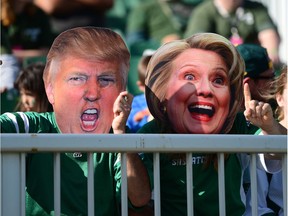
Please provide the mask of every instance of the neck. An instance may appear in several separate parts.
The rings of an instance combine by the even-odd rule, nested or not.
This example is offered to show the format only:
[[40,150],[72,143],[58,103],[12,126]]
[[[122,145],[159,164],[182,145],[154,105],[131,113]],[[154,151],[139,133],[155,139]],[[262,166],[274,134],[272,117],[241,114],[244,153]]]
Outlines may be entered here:
[[214,0],[214,2],[216,6],[217,7],[223,12],[225,11],[226,13],[230,13],[235,11],[238,7],[242,5],[243,0],[237,0],[236,4],[234,1],[236,0]]

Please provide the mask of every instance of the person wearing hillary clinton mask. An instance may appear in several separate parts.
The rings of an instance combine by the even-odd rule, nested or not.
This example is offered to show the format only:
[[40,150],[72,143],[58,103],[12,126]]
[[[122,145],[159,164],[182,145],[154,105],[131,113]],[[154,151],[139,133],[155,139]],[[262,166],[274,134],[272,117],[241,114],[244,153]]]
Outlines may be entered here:
[[[248,85],[243,89],[243,80],[244,62],[234,45],[227,39],[217,34],[209,33],[199,33],[188,38],[167,43],[160,47],[153,55],[148,64],[145,82],[146,87],[145,91],[148,107],[154,119],[143,126],[137,133],[200,134],[225,134],[229,132],[245,96],[245,117],[255,125],[262,128],[265,132],[273,134],[282,133],[282,128],[273,118],[271,107],[257,103],[252,100]],[[162,153],[160,157],[160,180],[161,214],[174,216],[187,215],[186,172],[186,154],[176,153],[169,154]],[[194,215],[200,215],[211,216],[219,213],[218,187],[217,154],[193,153],[193,173]],[[250,158],[248,154],[237,153],[225,154],[225,182],[226,214],[241,216],[245,211],[245,195],[242,183],[243,174],[245,169],[249,164]],[[141,155],[150,175],[150,183],[153,190],[153,154],[145,153]],[[193,135],[190,140],[193,142]]]

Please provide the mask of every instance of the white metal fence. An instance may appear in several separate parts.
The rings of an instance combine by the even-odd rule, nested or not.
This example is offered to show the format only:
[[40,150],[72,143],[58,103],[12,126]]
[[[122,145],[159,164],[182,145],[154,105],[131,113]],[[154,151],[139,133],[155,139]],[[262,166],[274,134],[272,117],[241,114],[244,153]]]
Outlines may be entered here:
[[[179,152],[186,153],[187,167],[186,166],[187,177],[187,181],[192,183],[187,185],[187,211],[189,216],[194,215],[193,210],[193,186],[192,154],[197,152],[208,153],[218,153],[218,164],[219,194],[219,215],[225,216],[225,193],[224,170],[224,153],[251,153],[251,176],[252,198],[252,215],[257,216],[257,189],[256,166],[256,159],[257,153],[283,153],[282,167],[283,177],[283,201],[287,204],[287,135],[281,135],[262,136],[244,135],[189,135],[155,134],[134,134],[112,135],[113,134],[99,135],[53,134],[1,134],[1,216],[25,215],[25,158],[26,153],[37,152],[54,152],[54,201],[55,215],[60,215],[61,210],[60,207],[60,152],[88,152],[88,216],[94,215],[94,192],[93,158],[93,152],[121,152],[121,163],[126,165],[126,152],[154,152],[154,206],[155,215],[161,216],[160,205],[160,177],[159,154],[163,152]],[[128,215],[127,198],[127,189],[126,166],[122,166],[122,187],[121,194],[122,206],[121,210],[123,216]],[[287,215],[287,206],[284,204],[284,215]]]

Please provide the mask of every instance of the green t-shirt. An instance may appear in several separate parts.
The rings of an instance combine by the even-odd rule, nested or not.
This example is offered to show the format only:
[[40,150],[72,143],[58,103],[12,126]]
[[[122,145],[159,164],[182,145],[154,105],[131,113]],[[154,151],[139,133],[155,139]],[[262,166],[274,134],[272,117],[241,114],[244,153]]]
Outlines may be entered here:
[[[185,157],[178,155],[164,154],[160,154],[160,159],[161,211],[161,215],[169,215],[178,216],[187,215],[186,173],[186,164]],[[193,156],[193,171],[194,215],[198,216],[203,215],[207,216],[218,215],[219,211],[218,180],[218,174],[212,163],[204,168],[204,163],[206,158],[205,154],[194,153]],[[246,154],[230,154],[225,163],[225,186],[226,208],[226,214],[230,216],[238,216],[243,215],[245,208],[245,197],[242,180],[244,171],[249,162],[249,156]],[[163,133],[154,119],[142,127],[137,133]],[[153,155],[145,152],[142,156],[150,177],[151,184],[153,185]]]
[[172,15],[168,5],[164,2],[147,0],[141,3],[131,10],[128,16],[127,20],[126,39],[132,54],[136,54],[141,55],[145,49],[157,49],[161,44],[162,38],[170,34],[180,34],[180,27]]
[[242,112],[237,113],[237,114],[232,127],[230,131],[229,130],[229,134],[249,134],[253,135],[259,128],[256,126],[247,121],[245,117],[243,112]]
[[33,3],[29,3],[21,13],[17,14],[15,22],[8,27],[8,34],[10,42],[12,49],[19,49],[23,50],[32,49],[49,48],[52,44],[54,37],[50,23],[48,15],[43,11],[39,8],[33,5]]
[[246,1],[245,0],[243,4],[237,12],[229,14],[226,16],[222,16],[219,12],[214,4],[214,1],[208,1],[196,7],[189,19],[188,25],[184,36],[187,37],[191,36],[193,34],[201,32],[210,32],[219,34],[229,39],[231,36],[231,27],[234,27],[238,29],[239,36],[242,38],[244,43],[259,43],[258,38],[258,33],[263,30],[270,29],[277,29],[268,13],[267,8],[262,4],[258,2]]
[[[53,192],[53,153],[40,153],[34,154],[32,153],[27,155],[26,162],[26,215],[54,215]],[[87,215],[87,196],[87,176],[88,170],[87,155],[84,153],[61,153],[61,215]],[[120,192],[121,164],[117,153],[94,153],[94,164],[95,170],[94,178],[95,182],[94,186],[95,196],[95,215],[104,216],[108,216],[120,215],[119,204],[120,206]],[[1,133],[61,133],[56,123],[54,113],[35,113],[31,112],[23,113],[20,112],[16,113],[6,113],[0,116],[1,129]]]

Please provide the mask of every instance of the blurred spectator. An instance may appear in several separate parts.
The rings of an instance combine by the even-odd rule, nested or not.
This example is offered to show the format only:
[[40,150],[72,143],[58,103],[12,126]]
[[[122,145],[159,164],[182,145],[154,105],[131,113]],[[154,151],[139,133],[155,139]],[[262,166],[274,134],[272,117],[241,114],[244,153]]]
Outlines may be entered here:
[[145,50],[142,57],[140,59],[138,65],[138,79],[137,84],[140,91],[144,93],[137,95],[133,98],[131,111],[127,121],[127,126],[132,130],[130,131],[134,133],[136,132],[145,124],[149,121],[153,119],[153,118],[149,111],[146,100],[145,95],[145,78],[147,66],[148,64],[150,59],[155,51],[156,50]]
[[1,51],[0,58],[1,62],[0,67],[0,82],[1,104],[1,114],[8,111],[13,111],[17,102],[17,93],[14,88],[14,82],[20,70],[19,65],[17,58],[13,55],[8,35],[8,27],[15,19],[15,15],[16,14],[12,13],[11,7],[12,7],[9,0],[2,0],[1,5]]
[[11,90],[14,86],[14,82],[19,72],[20,68],[19,69],[19,64],[16,57],[12,54],[12,51],[10,46],[8,37],[7,33],[7,29],[5,26],[1,25],[1,56],[0,54],[1,63],[0,68],[1,68],[0,72],[1,76],[0,88],[0,92],[3,93],[8,90]]
[[[267,88],[269,88],[274,78],[274,69],[271,61],[265,48],[259,45],[253,44],[242,44],[236,47],[236,48],[243,59],[245,63],[245,71],[243,75],[243,84],[248,83],[250,90],[251,94],[251,98],[258,101],[269,102],[272,107],[275,107],[275,101],[271,100],[267,101],[267,99],[263,97],[263,93],[267,91]],[[246,133],[250,134],[254,134],[258,129],[257,127],[251,124],[245,118],[243,114],[245,107],[243,102],[240,112],[237,115],[230,133],[235,133],[240,130],[239,128],[245,129]]]
[[280,38],[276,27],[268,13],[267,9],[262,3],[246,0],[211,0],[203,3],[196,8],[190,18],[185,35],[187,37],[195,33],[202,32],[212,32],[220,34],[229,39],[234,45],[238,45],[242,43],[254,43],[259,44],[267,49],[270,58],[275,65],[279,64],[279,56],[278,51],[280,42]]
[[49,21],[49,17],[39,8],[33,4],[32,0],[5,0],[9,7],[5,8],[8,10],[6,13],[11,15],[14,19],[7,25],[7,31],[13,54],[20,60],[20,64],[26,58],[38,56],[46,56],[49,48],[54,38],[53,37]]
[[162,44],[176,39],[180,39],[185,28],[186,30],[187,21],[193,9],[201,0],[177,0],[173,1],[163,0],[147,0],[140,3],[132,10],[128,16],[126,34],[127,42],[130,47],[131,53],[138,52],[135,54],[142,54],[145,49],[156,49]]
[[273,80],[275,75],[272,61],[271,60],[268,55],[267,49],[259,45],[253,44],[243,44],[236,47],[236,48],[242,57],[245,63],[245,69],[243,83],[248,83],[250,88],[251,93],[251,97],[255,100],[266,102],[268,102],[266,98],[263,97],[263,92],[267,91]]
[[113,7],[108,10],[107,11],[105,15],[106,26],[112,29],[118,33],[125,38],[126,32],[126,26],[128,18],[128,15],[132,9],[133,8],[139,4],[139,2],[144,1],[142,0],[114,0],[114,2]]
[[[269,102],[273,109],[276,105],[274,100],[269,100],[262,95],[269,89],[274,78],[274,70],[272,62],[268,55],[267,50],[263,47],[259,45],[255,44],[240,44],[236,48],[243,59],[245,63],[245,70],[243,76],[243,84],[247,83],[249,86],[251,94],[251,99],[264,102]],[[244,101],[240,111],[237,115],[230,133],[234,134],[237,133],[236,131],[244,130],[246,134],[255,134],[258,129],[259,128],[255,126],[248,121],[246,119],[243,112],[245,108]],[[243,181],[243,185],[245,192],[248,192],[250,187],[250,171],[248,166],[244,173]]]
[[53,33],[57,35],[62,32],[68,29],[76,27],[85,26],[91,26],[104,27],[106,26],[105,21],[105,12],[113,6],[114,0],[46,0],[48,1],[42,0],[34,0],[33,2],[50,16],[50,22],[52,27]]
[[45,67],[45,63],[39,62],[37,63],[33,63],[25,68],[21,70],[21,71],[15,82],[15,88],[19,91],[20,95],[18,104],[15,110],[24,112],[28,111],[43,112],[48,112],[53,111],[52,107],[48,100],[45,90],[44,82],[42,76],[43,78],[43,72]]
[[[272,174],[264,171],[260,169],[257,169],[257,181],[258,203],[258,214],[268,216],[284,216],[283,186],[282,177],[282,171]],[[265,97],[275,99],[277,102],[277,107],[275,113],[275,115],[281,125],[288,129],[287,112],[287,75],[287,66],[282,68],[279,76],[271,83],[272,88],[268,89],[265,93]],[[249,190],[247,197],[247,207],[245,215],[250,216],[252,211],[251,210],[251,191]],[[260,128],[255,134],[263,135]]]

